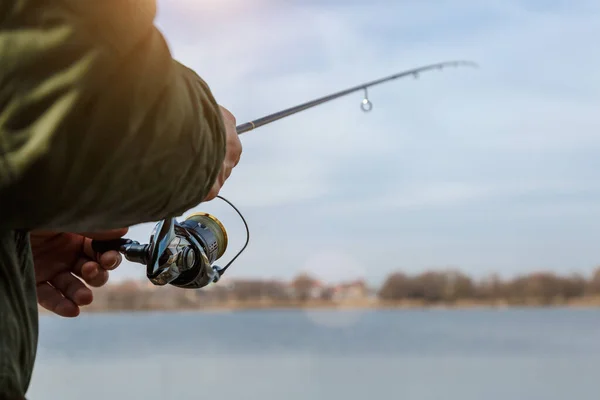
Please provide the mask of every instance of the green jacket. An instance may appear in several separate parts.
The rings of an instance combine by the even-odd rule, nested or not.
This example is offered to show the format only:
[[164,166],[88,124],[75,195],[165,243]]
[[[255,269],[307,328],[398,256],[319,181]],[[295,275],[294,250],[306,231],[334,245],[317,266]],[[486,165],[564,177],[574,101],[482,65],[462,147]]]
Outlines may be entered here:
[[154,25],[156,3],[152,0],[1,0],[0,5],[0,398],[24,398],[29,384],[37,347],[37,309],[33,268],[28,231],[39,228],[67,231],[85,231],[122,227],[179,215],[200,203],[214,182],[225,154],[225,132],[218,106],[205,82],[191,70],[173,59],[164,38]]

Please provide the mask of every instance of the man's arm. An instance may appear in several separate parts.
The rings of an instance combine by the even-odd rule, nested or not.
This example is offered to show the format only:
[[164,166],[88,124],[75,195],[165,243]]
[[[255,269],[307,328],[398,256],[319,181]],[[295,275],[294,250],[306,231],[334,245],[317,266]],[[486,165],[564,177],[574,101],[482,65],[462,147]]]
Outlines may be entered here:
[[9,0],[0,22],[0,186],[0,229],[48,229],[76,231],[115,228],[179,215],[202,201],[208,193],[218,174],[225,155],[225,132],[219,108],[208,87],[193,71],[173,60],[163,37],[154,26],[155,0],[52,1],[32,0]]

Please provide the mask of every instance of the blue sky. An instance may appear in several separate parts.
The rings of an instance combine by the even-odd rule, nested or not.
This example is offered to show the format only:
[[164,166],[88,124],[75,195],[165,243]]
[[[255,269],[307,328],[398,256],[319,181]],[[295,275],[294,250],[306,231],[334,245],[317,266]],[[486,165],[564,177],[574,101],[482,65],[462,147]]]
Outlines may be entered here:
[[[453,59],[468,59],[479,63],[480,69],[460,68],[422,74],[419,80],[404,79],[368,90],[375,109],[367,114],[360,111],[361,93],[350,95],[242,135],[244,155],[222,193],[246,214],[252,235],[248,249],[230,270],[230,276],[289,278],[304,269],[330,281],[363,276],[376,283],[392,270],[400,269],[412,273],[431,268],[457,267],[477,277],[496,271],[505,276],[546,268],[557,272],[588,271],[600,262],[600,56],[592,38],[600,38],[600,4],[592,1],[377,1],[160,0],[157,22],[177,59],[194,68],[208,83],[218,101],[233,112],[241,123],[338,90],[421,65]],[[235,213],[218,199],[189,211],[211,211],[225,223],[232,238],[227,261],[243,242],[243,228]],[[125,263],[114,277],[144,277],[144,269]],[[146,242],[153,223],[131,228],[130,237]]]

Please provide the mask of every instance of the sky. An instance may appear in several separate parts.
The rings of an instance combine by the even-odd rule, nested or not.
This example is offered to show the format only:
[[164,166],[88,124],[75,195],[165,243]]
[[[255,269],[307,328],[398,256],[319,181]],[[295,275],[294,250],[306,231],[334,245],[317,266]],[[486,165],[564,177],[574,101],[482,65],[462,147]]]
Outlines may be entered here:
[[[374,110],[366,114],[359,109],[363,94],[358,92],[241,135],[244,155],[220,194],[235,204],[249,221],[251,236],[249,246],[228,271],[230,277],[290,279],[302,270],[329,281],[363,278],[378,284],[392,271],[400,270],[412,274],[428,269],[458,268],[478,278],[494,272],[507,277],[543,269],[560,273],[589,272],[600,263],[600,57],[593,39],[600,37],[600,3],[593,1],[442,0],[430,1],[161,0],[156,22],[176,58],[193,69],[207,82],[218,102],[233,112],[239,124],[321,96],[420,65],[456,59],[476,61],[480,68],[454,68],[424,73],[417,79],[403,79],[368,89]],[[231,242],[223,261],[230,260],[245,240],[242,222],[228,205],[217,199],[189,210],[214,213],[227,227]],[[144,267],[125,262],[113,275],[116,279],[144,277]],[[154,223],[131,227],[129,237],[146,243]]]

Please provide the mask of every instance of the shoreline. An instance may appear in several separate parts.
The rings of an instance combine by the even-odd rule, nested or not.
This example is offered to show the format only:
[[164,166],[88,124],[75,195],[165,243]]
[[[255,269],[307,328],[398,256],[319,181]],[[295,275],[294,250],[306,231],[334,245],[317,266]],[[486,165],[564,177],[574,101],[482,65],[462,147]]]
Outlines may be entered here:
[[[292,310],[317,311],[364,311],[421,310],[499,310],[522,309],[591,309],[600,308],[600,296],[596,297],[586,297],[567,300],[558,299],[550,302],[545,302],[538,299],[529,299],[517,302],[497,301],[481,301],[467,300],[452,302],[435,302],[429,303],[421,301],[383,301],[371,299],[362,299],[354,301],[337,302],[325,301],[291,302],[261,301],[226,302],[201,306],[179,307],[110,308],[103,308],[91,306],[81,307],[81,314],[108,314],[131,313],[176,312],[221,313],[243,311]],[[47,315],[52,313],[38,306],[40,315]]]

